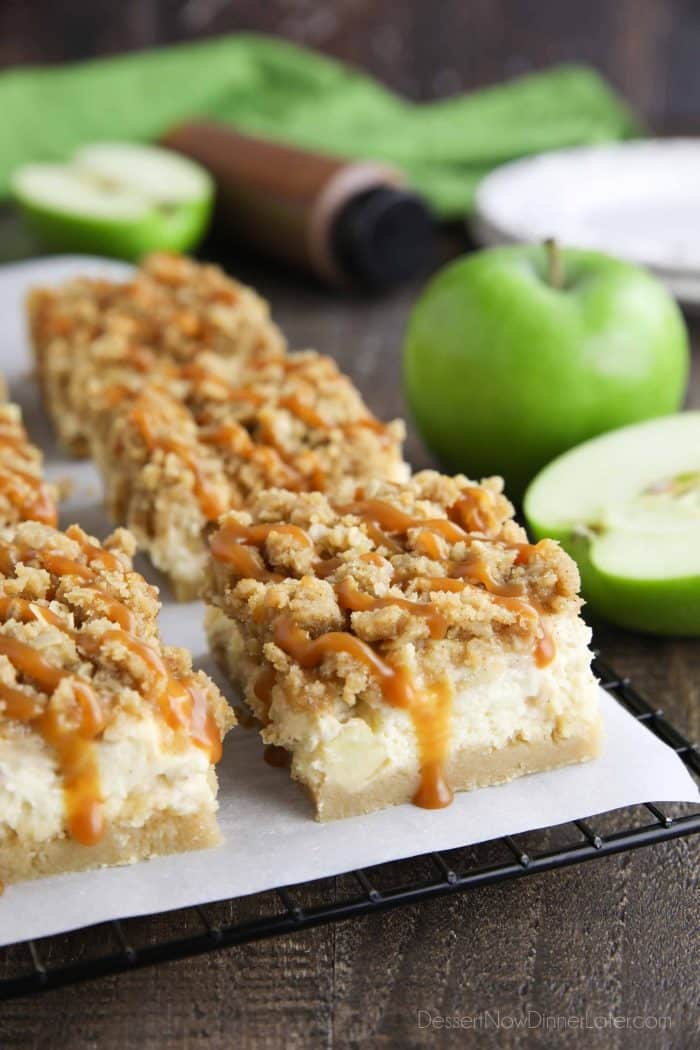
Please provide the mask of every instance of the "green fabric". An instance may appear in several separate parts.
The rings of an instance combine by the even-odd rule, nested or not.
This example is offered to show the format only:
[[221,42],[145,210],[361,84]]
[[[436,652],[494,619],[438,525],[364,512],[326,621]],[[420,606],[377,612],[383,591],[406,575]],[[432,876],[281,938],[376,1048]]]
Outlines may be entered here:
[[641,130],[625,105],[595,72],[585,67],[565,66],[443,101],[420,105],[406,102],[364,74],[325,57],[274,38],[251,35],[236,36],[55,68],[26,68],[0,73],[0,195],[7,195],[9,178],[15,167],[32,160],[65,160],[81,143],[110,139],[152,140],[178,121],[195,117],[219,119],[260,134],[341,155],[380,159],[400,166],[443,218],[457,217],[470,209],[476,184],[492,167],[513,158],[547,149],[628,137]]

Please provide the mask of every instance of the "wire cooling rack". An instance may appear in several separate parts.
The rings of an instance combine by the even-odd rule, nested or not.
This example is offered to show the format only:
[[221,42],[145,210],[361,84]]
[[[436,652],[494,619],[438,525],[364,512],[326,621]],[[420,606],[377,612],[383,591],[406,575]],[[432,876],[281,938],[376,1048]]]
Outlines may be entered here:
[[[700,806],[678,805],[676,813],[651,803],[599,816],[590,821],[579,820],[546,831],[517,836],[517,842],[510,836],[474,847],[429,854],[288,889],[282,888],[249,897],[138,919],[109,922],[72,934],[21,943],[0,950],[0,1000],[7,999],[204,953],[250,941],[277,936],[410,903],[565,866],[700,832]],[[611,668],[597,658],[593,669],[608,692],[676,752],[692,773],[700,779],[700,752],[633,688],[628,679],[618,677]],[[404,881],[401,872],[409,865],[411,881]]]

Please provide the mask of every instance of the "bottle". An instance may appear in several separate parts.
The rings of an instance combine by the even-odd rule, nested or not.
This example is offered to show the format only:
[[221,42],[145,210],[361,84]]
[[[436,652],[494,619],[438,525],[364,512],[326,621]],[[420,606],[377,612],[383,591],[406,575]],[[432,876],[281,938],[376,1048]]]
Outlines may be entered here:
[[209,122],[191,122],[177,127],[165,134],[161,142],[203,164],[215,178],[217,195],[215,221],[217,235],[243,242],[263,254],[312,273],[326,283],[381,291],[397,285],[428,267],[432,256],[434,228],[427,206],[417,194],[402,185],[402,176],[394,169],[378,163],[349,161],[242,134],[225,125]]

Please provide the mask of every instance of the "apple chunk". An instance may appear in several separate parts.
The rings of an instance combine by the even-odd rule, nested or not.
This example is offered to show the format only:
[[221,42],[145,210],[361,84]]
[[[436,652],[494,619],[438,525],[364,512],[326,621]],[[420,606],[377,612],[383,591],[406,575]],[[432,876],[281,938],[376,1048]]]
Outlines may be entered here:
[[49,246],[58,250],[95,252],[135,260],[152,250],[187,251],[196,245],[205,231],[211,214],[214,184],[208,173],[197,164],[173,152],[157,147],[125,143],[103,143],[86,147],[77,153],[70,164],[30,164],[19,169],[12,178],[12,191],[29,224]]
[[525,496],[524,507],[527,523],[536,538],[553,537],[579,562],[584,596],[596,613],[622,626],[658,634],[700,636],[700,412],[688,412],[626,427],[587,442],[557,458],[534,479]]

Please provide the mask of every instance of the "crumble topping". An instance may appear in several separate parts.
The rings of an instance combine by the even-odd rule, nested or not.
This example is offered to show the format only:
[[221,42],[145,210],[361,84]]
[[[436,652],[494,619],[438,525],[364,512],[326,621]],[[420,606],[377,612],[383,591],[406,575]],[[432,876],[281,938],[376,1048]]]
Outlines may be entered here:
[[[260,367],[235,366],[236,379],[231,382],[221,361],[183,370],[175,377],[161,376],[151,381],[134,396],[122,386],[105,385],[94,410],[104,423],[94,431],[95,453],[107,473],[138,470],[147,462],[161,462],[166,454],[176,455],[193,478],[193,489],[202,488],[198,476],[215,478],[221,493],[220,502],[200,500],[206,520],[214,520],[228,506],[241,506],[257,492],[274,485],[297,491],[332,488],[348,477],[404,477],[407,469],[400,456],[403,423],[380,424],[369,413],[356,389],[329,358],[306,351]],[[108,447],[99,448],[101,434]]]
[[[218,267],[199,264],[179,256],[159,254],[147,258],[131,280],[120,282],[77,277],[57,289],[33,289],[28,299],[29,322],[46,404],[62,440],[76,453],[86,453],[90,430],[83,419],[86,383],[98,373],[103,356],[117,363],[131,361],[130,372],[141,379],[151,370],[167,369],[167,362],[188,363],[207,351],[222,357],[266,357],[284,354],[286,341],[270,319],[268,305],[252,290],[225,275]],[[94,352],[98,359],[91,363]]]
[[[309,642],[339,631],[366,644],[377,655],[406,666],[425,683],[435,682],[448,668],[458,680],[463,671],[498,650],[531,651],[544,666],[552,656],[546,616],[579,613],[577,567],[555,542],[546,540],[531,546],[523,529],[512,520],[512,507],[502,494],[500,479],[488,479],[479,486],[462,476],[451,478],[426,470],[402,485],[371,481],[342,502],[319,493],[261,492],[245,511],[233,511],[223,517],[213,538],[207,598],[243,627],[247,656],[252,663],[267,661],[277,670],[276,685],[284,690],[285,703],[307,707],[334,702],[333,685],[340,678],[346,702],[354,704],[363,690],[376,690],[376,679],[352,648],[335,651],[332,644],[311,673],[295,655],[302,647],[287,644],[280,629],[301,632]],[[253,710],[261,710],[251,688]]]

